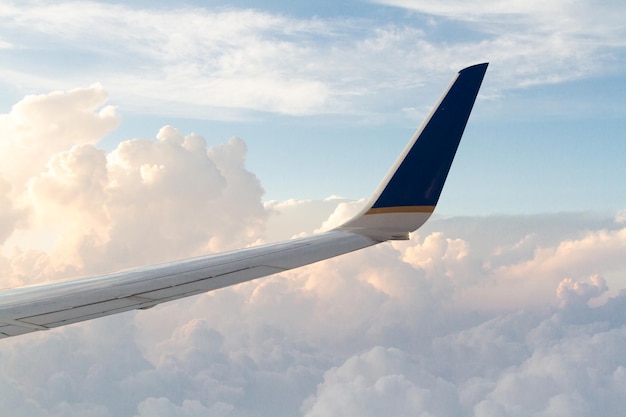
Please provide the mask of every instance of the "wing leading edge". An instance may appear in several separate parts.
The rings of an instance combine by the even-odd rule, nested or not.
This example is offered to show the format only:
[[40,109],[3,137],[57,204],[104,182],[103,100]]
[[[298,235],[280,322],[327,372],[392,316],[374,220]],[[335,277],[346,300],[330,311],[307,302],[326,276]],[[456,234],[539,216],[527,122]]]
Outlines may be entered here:
[[430,217],[436,205],[488,65],[484,63],[466,68],[459,72],[381,183],[362,212],[340,227],[324,233],[288,241],[170,263],[93,277],[0,291],[0,338],[53,328],[135,309],[146,309],[161,303],[209,291],[295,268],[367,247],[390,239],[407,239],[409,232],[416,230]]

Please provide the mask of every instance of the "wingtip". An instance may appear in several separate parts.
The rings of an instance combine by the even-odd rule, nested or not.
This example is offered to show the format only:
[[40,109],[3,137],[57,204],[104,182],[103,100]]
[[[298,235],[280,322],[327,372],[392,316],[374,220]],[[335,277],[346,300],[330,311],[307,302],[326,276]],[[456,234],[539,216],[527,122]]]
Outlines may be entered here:
[[417,229],[430,217],[437,203],[483,79],[488,63],[481,63],[462,69],[455,77],[431,113],[409,142],[407,146],[370,200],[370,204],[358,215],[339,228],[365,234],[374,234],[381,240],[391,239]]
[[480,63],[469,66],[460,70],[459,73],[476,70],[481,70],[484,72],[485,72],[489,64],[489,62],[482,62],[484,63]]

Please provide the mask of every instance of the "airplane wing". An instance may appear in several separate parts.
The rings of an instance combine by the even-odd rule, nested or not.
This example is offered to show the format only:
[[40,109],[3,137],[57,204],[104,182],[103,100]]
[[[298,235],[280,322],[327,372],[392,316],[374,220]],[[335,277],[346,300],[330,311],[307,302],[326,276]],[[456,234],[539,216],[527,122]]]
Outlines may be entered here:
[[487,62],[462,69],[456,76],[381,183],[362,212],[338,228],[316,235],[224,253],[86,278],[18,288],[0,291],[0,338],[4,338],[56,327],[135,309],[147,309],[161,303],[213,290],[284,271],[374,245],[387,240],[405,239],[429,218],[436,205],[487,68]]

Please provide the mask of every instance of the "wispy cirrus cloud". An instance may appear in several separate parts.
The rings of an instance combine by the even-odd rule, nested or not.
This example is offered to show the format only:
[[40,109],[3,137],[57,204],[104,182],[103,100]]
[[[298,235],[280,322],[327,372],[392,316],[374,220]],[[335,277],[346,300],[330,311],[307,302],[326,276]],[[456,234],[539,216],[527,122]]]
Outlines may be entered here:
[[[492,95],[501,90],[536,84],[555,83],[619,70],[624,44],[624,27],[614,13],[589,3],[578,6],[569,3],[531,6],[515,2],[503,5],[455,2],[442,4],[435,2],[382,1],[378,3],[406,8],[436,18],[430,26],[420,20],[374,21],[370,18],[299,18],[252,9],[214,8],[151,9],[92,2],[63,2],[52,5],[35,2],[12,3],[1,5],[5,42],[13,46],[2,53],[8,55],[0,75],[4,80],[38,89],[68,88],[97,81],[104,83],[114,95],[143,111],[192,115],[207,114],[206,108],[230,109],[235,112],[260,111],[294,115],[366,112],[373,108],[383,111],[386,102],[402,100],[421,85],[426,77],[447,80],[450,72],[479,61],[493,61],[485,94]],[[444,30],[463,30],[472,34],[443,42],[437,35],[437,19],[450,19],[463,22],[462,26]]]

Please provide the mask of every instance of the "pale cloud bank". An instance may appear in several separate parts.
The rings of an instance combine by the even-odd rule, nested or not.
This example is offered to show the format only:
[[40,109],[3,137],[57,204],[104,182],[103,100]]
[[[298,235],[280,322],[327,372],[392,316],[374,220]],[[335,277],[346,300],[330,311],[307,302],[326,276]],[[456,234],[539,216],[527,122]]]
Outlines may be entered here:
[[[4,340],[0,344],[0,413],[13,416],[295,416],[379,416],[616,415],[624,408],[626,328],[626,256],[626,229],[620,219],[588,213],[474,218],[434,218],[408,241],[386,244],[282,274],[168,304],[143,312],[132,312],[41,333]],[[321,202],[262,202],[262,188],[254,174],[245,169],[246,143],[236,138],[212,147],[199,134],[186,134],[166,125],[151,139],[129,139],[108,153],[98,148],[97,141],[120,121],[100,85],[87,88],[26,98],[0,119],[2,157],[14,170],[3,170],[0,191],[2,245],[1,288],[142,264],[242,246],[269,239],[264,228],[283,211],[292,219],[320,211],[318,226],[307,223],[307,232],[342,221],[358,208],[357,204],[338,199]],[[297,221],[281,222],[283,236],[299,233]],[[63,117],[57,117],[53,103],[63,103]],[[46,249],[31,239],[47,235]],[[32,160],[24,147],[42,150]]]

